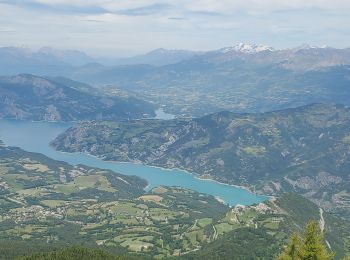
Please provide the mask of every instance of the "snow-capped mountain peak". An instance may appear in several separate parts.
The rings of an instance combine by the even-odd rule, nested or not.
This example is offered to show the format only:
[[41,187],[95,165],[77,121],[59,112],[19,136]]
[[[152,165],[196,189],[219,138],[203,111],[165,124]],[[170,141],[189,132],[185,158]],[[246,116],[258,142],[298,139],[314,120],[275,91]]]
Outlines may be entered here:
[[223,53],[234,52],[240,52],[249,54],[253,54],[265,51],[274,51],[274,49],[272,47],[264,45],[252,44],[242,43],[240,43],[231,47],[227,47],[219,50]]
[[331,47],[327,45],[318,46],[306,44],[302,44],[302,45],[296,47],[291,49],[291,50],[295,51],[304,50],[321,49],[331,49]]

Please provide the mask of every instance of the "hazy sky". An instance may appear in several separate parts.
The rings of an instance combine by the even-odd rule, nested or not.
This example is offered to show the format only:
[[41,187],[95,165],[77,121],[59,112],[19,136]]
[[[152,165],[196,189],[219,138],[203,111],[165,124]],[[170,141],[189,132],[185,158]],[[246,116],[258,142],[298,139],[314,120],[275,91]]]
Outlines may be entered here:
[[0,46],[27,46],[33,48],[44,46],[50,46],[63,49],[80,49],[96,56],[110,55],[115,56],[127,56],[151,50],[160,47],[175,49],[207,50],[233,45],[238,42],[259,43],[270,45],[278,48],[291,47],[306,43],[313,45],[328,45],[336,47],[350,47],[350,0],[344,0],[161,0],[0,0]]

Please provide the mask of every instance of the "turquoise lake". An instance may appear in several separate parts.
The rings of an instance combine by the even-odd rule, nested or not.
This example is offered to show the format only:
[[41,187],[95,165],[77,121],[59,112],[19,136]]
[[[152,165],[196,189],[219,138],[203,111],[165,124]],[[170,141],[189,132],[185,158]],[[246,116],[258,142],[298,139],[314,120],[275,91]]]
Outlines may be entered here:
[[157,186],[176,186],[194,190],[203,193],[212,195],[223,200],[230,205],[249,205],[261,202],[267,199],[267,197],[251,193],[245,189],[218,183],[213,181],[204,180],[196,178],[195,174],[190,174],[184,171],[173,169],[172,170],[157,168],[140,164],[130,163],[107,162],[89,155],[78,153],[64,153],[54,150],[49,144],[57,135],[63,132],[72,125],[65,123],[37,122],[10,120],[0,120],[0,140],[4,141],[7,146],[16,146],[28,151],[41,153],[56,160],[64,161],[72,165],[83,164],[89,166],[112,170],[127,175],[135,175],[144,178],[149,183],[147,190]]

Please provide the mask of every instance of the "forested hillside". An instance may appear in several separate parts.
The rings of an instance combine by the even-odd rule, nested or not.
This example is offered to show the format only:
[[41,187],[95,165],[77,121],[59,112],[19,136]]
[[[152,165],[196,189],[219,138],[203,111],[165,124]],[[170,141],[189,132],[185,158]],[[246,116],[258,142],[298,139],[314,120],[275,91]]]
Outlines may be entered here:
[[51,79],[30,75],[25,75],[21,75],[6,77],[0,77],[0,118],[6,118],[26,120],[47,121],[66,121],[89,120],[102,120],[133,119],[154,116],[154,105],[131,97],[115,97],[102,96],[95,90],[91,87],[87,87],[77,82],[55,78]]
[[176,167],[197,173],[200,177],[214,179],[225,183],[240,184],[266,194],[276,194],[286,191],[293,191],[307,196],[327,209],[346,216],[349,208],[350,181],[348,171],[350,164],[350,109],[344,106],[315,104],[293,109],[257,114],[238,114],[223,112],[196,119],[181,119],[166,121],[149,120],[125,122],[81,122],[56,138],[51,144],[58,150],[69,152],[85,152],[102,157],[107,160],[142,162],[147,164],[171,168]]

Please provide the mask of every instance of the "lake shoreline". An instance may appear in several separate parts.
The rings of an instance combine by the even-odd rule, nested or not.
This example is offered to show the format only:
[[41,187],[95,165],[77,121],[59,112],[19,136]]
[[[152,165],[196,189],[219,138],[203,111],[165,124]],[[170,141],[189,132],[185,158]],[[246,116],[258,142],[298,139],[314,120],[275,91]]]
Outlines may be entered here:
[[[199,180],[217,183],[218,184],[228,186],[245,190],[256,196],[263,196],[269,198],[269,196],[264,194],[262,194],[255,192],[250,188],[249,187],[240,185],[225,183],[211,178],[203,177],[202,178],[200,174],[193,172],[188,171],[190,170],[182,169],[177,167],[167,168],[161,166],[151,165],[142,162],[138,160],[123,161],[107,160],[100,156],[94,155],[90,153],[86,152],[69,152],[65,151],[57,150],[52,146],[50,145],[51,148],[58,152],[68,154],[77,154],[86,155],[105,162],[119,164],[134,164],[159,169],[170,172],[173,171],[179,171],[190,175]],[[148,184],[145,188],[146,189],[150,186],[152,185]]]
[[117,161],[112,158],[105,158],[91,154],[86,151],[80,152],[74,152],[60,151],[56,150],[54,145],[50,145],[54,139],[72,125],[52,122],[35,122],[15,120],[1,120],[0,137],[8,146],[14,146],[19,147],[26,151],[42,154],[55,160],[67,163],[71,165],[85,165],[90,167],[108,170],[125,175],[132,176],[137,176],[145,180],[144,188],[146,192],[155,187],[163,186],[178,187],[194,191],[205,194],[225,200],[225,204],[232,206],[239,204],[246,205],[253,205],[268,200],[267,196],[255,193],[248,187],[224,183],[214,180],[207,176],[203,177],[189,169],[182,169],[179,167],[172,167],[173,165],[166,167],[158,165],[150,165],[137,160],[131,160],[125,157],[125,161]]

